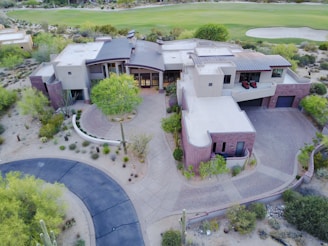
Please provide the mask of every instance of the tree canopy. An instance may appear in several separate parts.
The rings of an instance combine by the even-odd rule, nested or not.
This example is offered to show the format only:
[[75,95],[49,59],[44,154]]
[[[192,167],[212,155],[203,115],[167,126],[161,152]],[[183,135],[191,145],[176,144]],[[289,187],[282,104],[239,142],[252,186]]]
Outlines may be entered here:
[[142,102],[142,98],[139,95],[139,89],[134,79],[131,75],[124,74],[118,75],[114,73],[111,73],[109,78],[102,80],[92,88],[91,93],[91,98],[92,102],[96,104],[99,109],[106,115],[113,115],[131,112]]
[[59,227],[63,220],[65,213],[65,207],[63,203],[59,203],[59,199],[62,194],[62,185],[57,184],[51,185],[46,184],[43,180],[37,179],[32,176],[22,175],[18,172],[12,172],[3,177],[0,173],[0,239],[1,245],[13,245],[17,246],[36,245],[40,238],[39,234],[41,231],[39,221],[42,219],[46,220],[49,227],[57,235],[61,229]]
[[306,97],[301,100],[300,104],[304,109],[307,113],[308,113],[322,126],[326,124],[328,120],[328,101],[326,98],[316,95],[311,95]]
[[198,28],[195,33],[194,37],[197,38],[209,40],[218,41],[227,41],[229,36],[229,33],[226,27],[222,25],[218,24],[207,24]]
[[0,113],[4,110],[5,110],[16,101],[16,99],[17,95],[15,91],[11,91],[7,90],[1,86],[0,87]]

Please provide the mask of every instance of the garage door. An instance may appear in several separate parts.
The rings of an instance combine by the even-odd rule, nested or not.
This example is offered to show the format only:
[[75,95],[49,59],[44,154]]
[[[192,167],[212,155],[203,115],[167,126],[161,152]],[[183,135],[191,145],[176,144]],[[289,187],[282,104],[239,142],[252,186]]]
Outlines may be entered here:
[[238,103],[240,107],[258,107],[262,106],[262,98],[258,98],[260,99],[256,99],[247,101],[240,102]]
[[276,107],[292,107],[295,97],[296,96],[279,96],[277,100]]

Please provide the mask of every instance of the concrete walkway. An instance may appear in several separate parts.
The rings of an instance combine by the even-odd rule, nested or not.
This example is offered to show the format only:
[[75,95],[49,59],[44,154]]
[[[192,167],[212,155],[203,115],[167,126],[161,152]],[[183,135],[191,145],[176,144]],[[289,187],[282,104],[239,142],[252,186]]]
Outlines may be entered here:
[[[186,209],[190,215],[197,213],[204,213],[245,201],[249,201],[285,188],[294,180],[296,173],[296,166],[295,157],[300,147],[310,142],[317,131],[297,109],[275,109],[271,110],[255,109],[248,109],[247,112],[257,131],[255,147],[255,153],[258,159],[257,169],[233,178],[214,179],[210,181],[198,182],[187,181],[177,170],[175,162],[172,156],[172,151],[169,147],[163,131],[160,126],[161,118],[166,117],[165,106],[165,96],[151,90],[143,90],[143,103],[139,106],[137,118],[123,125],[128,138],[135,134],[145,133],[153,135],[147,160],[148,170],[143,180],[125,188],[135,207],[142,225],[146,244],[152,245],[152,235],[147,235],[147,228],[159,220],[173,214],[180,214],[182,209]],[[98,120],[103,116],[93,105],[82,117],[82,124],[88,132],[101,135],[115,139],[120,139],[120,133],[118,125],[105,120]]]

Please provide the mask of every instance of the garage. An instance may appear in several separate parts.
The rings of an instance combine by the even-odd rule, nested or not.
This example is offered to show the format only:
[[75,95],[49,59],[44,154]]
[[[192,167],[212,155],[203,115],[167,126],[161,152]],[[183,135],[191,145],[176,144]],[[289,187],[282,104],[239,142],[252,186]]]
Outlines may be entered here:
[[276,103],[276,107],[292,107],[295,97],[296,96],[279,96]]
[[257,99],[251,100],[240,102],[238,103],[240,107],[258,107],[262,106],[262,98]]

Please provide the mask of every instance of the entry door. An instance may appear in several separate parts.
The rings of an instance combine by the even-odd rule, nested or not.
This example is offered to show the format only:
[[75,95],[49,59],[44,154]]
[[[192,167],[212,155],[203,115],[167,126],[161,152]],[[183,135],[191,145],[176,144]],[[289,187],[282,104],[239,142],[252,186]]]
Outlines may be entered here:
[[235,155],[238,157],[239,157],[243,156],[244,152],[244,148],[245,142],[237,142],[236,151]]
[[149,87],[151,86],[150,75],[151,74],[140,74],[141,77],[140,82],[140,86],[143,87]]

